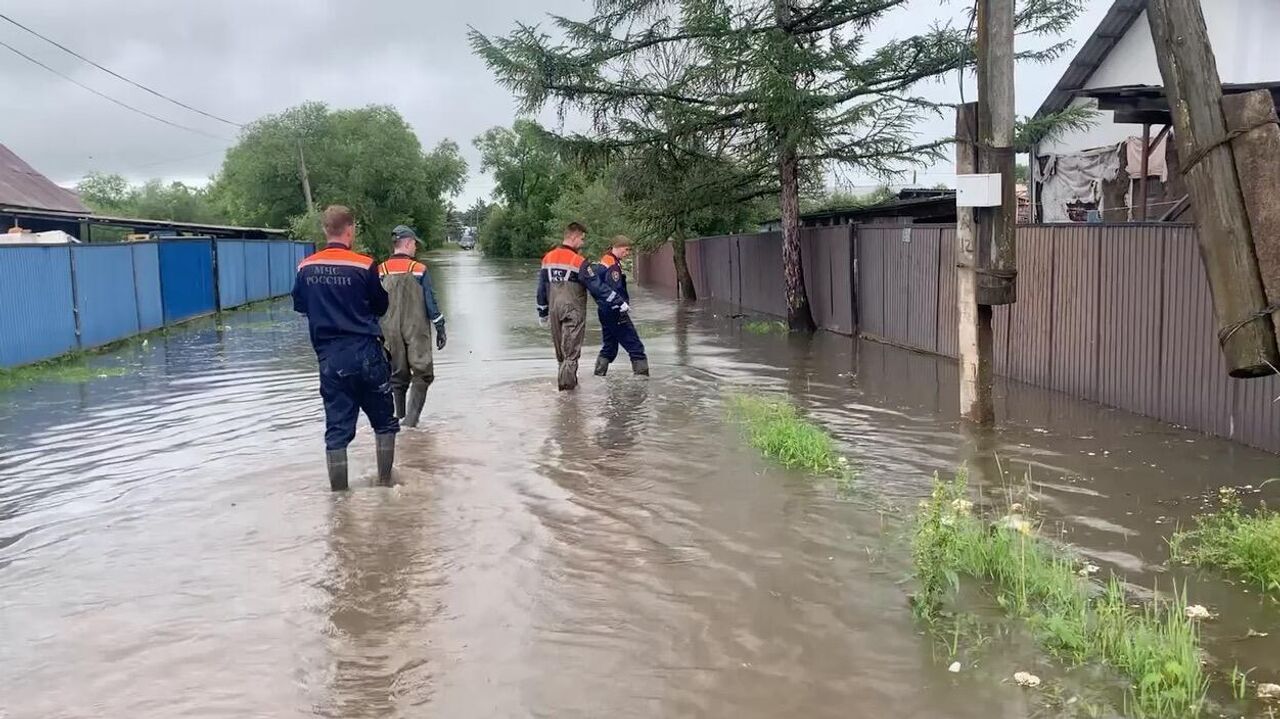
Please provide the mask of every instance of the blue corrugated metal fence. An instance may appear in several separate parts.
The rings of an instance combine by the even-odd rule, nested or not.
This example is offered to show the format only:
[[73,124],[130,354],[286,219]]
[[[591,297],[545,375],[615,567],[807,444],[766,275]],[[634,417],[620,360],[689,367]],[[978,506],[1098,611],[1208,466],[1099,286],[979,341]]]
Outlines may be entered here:
[[3,248],[0,263],[3,279],[0,283],[0,366],[11,366],[45,359],[76,349],[77,343],[69,246],[23,246]]
[[132,249],[126,245],[79,245],[71,247],[72,271],[75,286],[76,306],[79,317],[80,345],[84,347],[96,346],[134,335],[140,331],[136,292],[131,291],[135,276]]
[[245,267],[245,242],[238,240],[217,240],[216,247],[219,309],[229,309],[244,305],[247,300],[247,285]]
[[0,245],[0,367],[10,367],[50,358],[78,349],[87,349],[184,320],[290,292],[297,263],[312,251],[309,244],[284,241],[186,239],[124,244],[64,245]]

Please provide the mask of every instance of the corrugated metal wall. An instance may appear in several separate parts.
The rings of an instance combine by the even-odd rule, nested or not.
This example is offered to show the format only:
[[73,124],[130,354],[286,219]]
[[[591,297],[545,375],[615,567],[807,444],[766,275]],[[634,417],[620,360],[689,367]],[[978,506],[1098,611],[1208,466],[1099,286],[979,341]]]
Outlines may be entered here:
[[[49,358],[77,349],[87,349],[215,311],[215,296],[223,309],[246,303],[250,290],[262,293],[255,300],[290,293],[296,264],[312,250],[307,242],[218,240],[216,269],[212,240],[168,240],[160,242],[49,246],[7,245],[0,248],[0,367],[13,366]],[[248,272],[249,245],[260,262],[258,271]],[[274,255],[278,269],[274,287],[269,263]]]
[[133,251],[126,245],[78,245],[71,248],[76,301],[79,318],[80,348],[89,348],[131,336],[139,332],[139,319],[136,292],[127,291],[134,281]]
[[135,298],[138,310],[139,330],[145,332],[159,328],[164,325],[163,307],[159,268],[159,247],[154,243],[139,243],[130,245],[133,256]]
[[214,312],[216,308],[213,266],[213,248],[211,240],[168,240],[160,244],[160,272],[164,317],[167,324]]
[[[786,313],[785,295],[780,291],[783,286],[781,235],[777,232],[702,238],[686,242],[686,257],[699,299],[722,301],[746,310],[783,317]],[[801,238],[805,283],[815,322],[826,329],[846,334],[855,332],[853,275],[854,245],[850,226],[803,228]],[[672,247],[665,245],[657,251],[637,258],[636,265],[637,282],[647,287],[665,289],[674,297],[676,284]]]
[[3,279],[0,283],[0,366],[11,366],[46,359],[75,349],[77,345],[69,246],[7,246],[0,249],[0,269]]
[[[1280,377],[1251,380],[1230,380],[1218,348],[1210,296],[1192,225],[1153,224],[1024,226],[1018,233],[1019,297],[1015,305],[995,308],[993,328],[997,374],[1280,453]],[[804,243],[806,282],[816,318],[823,327],[843,332],[855,329],[879,341],[952,357],[958,353],[954,225],[860,226],[846,253],[841,244],[850,227],[807,228]],[[783,314],[780,239],[775,232],[754,235],[707,238],[689,242],[687,253],[699,296],[773,314]],[[647,286],[675,288],[669,247],[638,261],[640,281]],[[848,321],[839,315],[845,307],[850,314]]]
[[217,240],[216,245],[217,261],[218,301],[220,309],[228,309],[241,306],[246,303],[247,289],[245,262],[245,242],[240,240]]
[[268,243],[263,241],[246,241],[244,245],[245,255],[246,291],[246,300],[251,303],[266,299],[271,296],[270,268],[270,255]]
[[[1129,225],[1054,225],[1018,228],[1019,299],[1015,305],[995,308],[994,329],[996,372],[1025,382],[1280,453],[1280,377],[1252,380],[1230,380],[1217,347],[1212,305],[1192,226],[1163,224]],[[862,333],[878,340],[953,357],[958,353],[955,341],[956,309],[953,230],[918,225],[906,227],[863,227],[858,229],[859,293],[857,300]],[[935,278],[925,257],[934,248],[940,257]],[[937,321],[936,342],[921,327],[931,316]],[[929,297],[936,297],[936,308],[929,308]]]
[[291,243],[277,242],[269,242],[270,296],[275,297],[290,293],[296,271],[297,264],[294,258],[294,251]]

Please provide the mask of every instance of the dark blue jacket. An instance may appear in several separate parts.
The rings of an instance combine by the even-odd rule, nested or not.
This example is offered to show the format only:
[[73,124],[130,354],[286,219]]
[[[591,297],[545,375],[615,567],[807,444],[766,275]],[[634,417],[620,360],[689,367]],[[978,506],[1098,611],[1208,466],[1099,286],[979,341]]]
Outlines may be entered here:
[[[624,302],[630,303],[629,295],[627,287],[626,277],[620,260],[611,251],[606,253],[594,267],[600,279],[609,289],[618,294]],[[601,309],[606,309],[605,305],[601,305]]]
[[382,285],[373,259],[352,251],[344,245],[331,243],[324,249],[308,257],[299,265],[292,295],[295,311],[307,315],[312,344],[319,356],[323,357],[326,349],[356,339],[378,339],[382,336],[378,319],[387,311],[389,299]]

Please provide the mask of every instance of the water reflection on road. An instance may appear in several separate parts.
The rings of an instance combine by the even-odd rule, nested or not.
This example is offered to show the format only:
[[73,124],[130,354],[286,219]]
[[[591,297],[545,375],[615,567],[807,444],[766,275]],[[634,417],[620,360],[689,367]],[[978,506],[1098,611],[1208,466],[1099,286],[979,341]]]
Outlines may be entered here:
[[[1005,424],[999,436],[965,434],[955,422],[955,367],[948,362],[824,333],[809,339],[750,335],[714,306],[685,307],[641,291],[635,305],[655,371],[650,382],[631,378],[620,363],[606,382],[587,376],[576,395],[557,394],[548,338],[534,322],[532,268],[454,252],[431,261],[450,326],[450,346],[440,353],[423,429],[402,434],[397,487],[373,488],[372,442],[364,426],[352,452],[356,490],[333,496],[323,476],[322,422],[314,365],[302,322],[281,302],[195,323],[98,361],[129,364],[130,374],[79,385],[43,384],[0,396],[0,717],[390,717],[775,717],[779,716],[1012,717],[1038,713],[1037,699],[1000,682],[1007,668],[1045,661],[1015,639],[983,674],[951,675],[906,605],[908,563],[903,519],[936,471],[969,461],[980,481],[998,483],[995,462],[1031,474],[1062,537],[1098,562],[1146,586],[1165,573],[1162,537],[1200,506],[1189,498],[1228,479],[1241,483],[1277,475],[1277,458],[1049,393],[1010,386],[1000,401]],[[835,433],[862,473],[854,494],[761,461],[723,419],[722,393],[733,384],[784,392]],[[1219,581],[1192,584],[1197,599],[1231,617],[1206,631],[1214,662],[1280,671],[1280,643],[1229,641],[1248,627],[1280,636],[1280,612]]]

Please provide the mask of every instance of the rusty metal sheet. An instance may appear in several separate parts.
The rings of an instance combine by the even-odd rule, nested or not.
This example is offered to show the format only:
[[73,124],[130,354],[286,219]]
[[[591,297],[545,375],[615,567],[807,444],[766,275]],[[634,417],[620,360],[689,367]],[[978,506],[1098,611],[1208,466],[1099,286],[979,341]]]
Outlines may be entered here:
[[1018,297],[1010,312],[1008,359],[1008,375],[1017,380],[1040,386],[1050,386],[1053,355],[1053,324],[1054,288],[1053,282],[1054,248],[1053,234],[1060,229],[1040,226],[1018,227],[1017,245],[1018,279]]
[[1098,387],[1091,399],[1143,415],[1156,416],[1159,408],[1159,395],[1162,391],[1160,372],[1161,342],[1163,315],[1163,258],[1165,239],[1163,231],[1149,226],[1116,226],[1107,228],[1099,239],[1101,276],[1099,314]]
[[907,241],[906,248],[909,264],[907,347],[931,353],[937,352],[939,265],[939,255],[940,229],[934,227],[916,228],[906,227],[902,239]]
[[884,252],[879,230],[863,226],[858,231],[858,285],[860,292],[858,299],[859,325],[864,333],[871,337],[884,338],[885,334],[884,303]]
[[954,358],[958,357],[958,306],[956,268],[956,232],[954,227],[940,228],[939,245],[939,287],[937,299],[938,308],[937,353]]
[[824,325],[827,329],[844,334],[854,334],[856,330],[854,311],[853,230],[851,225],[833,228],[824,242],[829,275],[829,312],[827,321]]
[[884,232],[884,258],[885,338],[891,342],[905,346],[910,342],[908,331],[908,304],[911,291],[908,264],[908,243],[903,242],[903,234],[901,228],[890,228]]
[[1233,419],[1234,440],[1272,452],[1280,453],[1280,375],[1271,377],[1243,380],[1228,379],[1234,388]]
[[1172,233],[1165,245],[1163,288],[1163,315],[1167,320],[1162,344],[1161,387],[1158,417],[1165,421],[1221,436],[1229,436],[1231,415],[1232,389],[1218,344],[1208,284],[1193,230]]
[[1098,268],[1099,256],[1096,231],[1086,227],[1069,227],[1054,236],[1055,261],[1053,274],[1056,300],[1053,315],[1055,356],[1051,374],[1051,388],[1078,397],[1088,397],[1094,393],[1097,375],[1098,302],[1099,282]]

